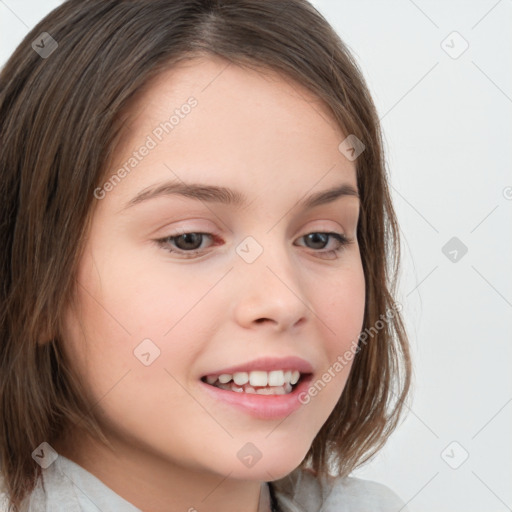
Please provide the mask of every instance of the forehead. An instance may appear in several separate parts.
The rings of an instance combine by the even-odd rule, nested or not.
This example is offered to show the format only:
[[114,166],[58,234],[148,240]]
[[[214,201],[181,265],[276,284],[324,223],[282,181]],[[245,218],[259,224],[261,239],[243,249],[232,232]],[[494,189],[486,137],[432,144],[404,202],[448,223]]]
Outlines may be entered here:
[[[273,70],[242,67],[215,57],[183,61],[161,73],[146,85],[130,108],[128,120],[123,127],[123,137],[117,151],[113,168],[122,166],[134,151],[151,138],[157,143],[138,165],[119,189],[125,195],[165,179],[180,178],[187,181],[227,185],[243,183],[249,191],[261,182],[283,190],[292,189],[295,182],[299,196],[321,179],[324,188],[341,180],[356,187],[355,164],[344,157],[337,148],[345,137],[326,104],[300,84]],[[196,102],[193,108],[183,108],[191,98]],[[168,122],[174,116],[173,123]]]
[[329,107],[311,91],[282,72],[256,63],[249,65],[235,64],[217,56],[204,56],[182,60],[150,80],[138,91],[136,100],[132,106],[132,112],[136,115],[166,114],[168,108],[192,95],[199,99],[204,106],[211,110],[216,106],[230,110],[242,107],[246,109],[257,108],[263,112],[273,107],[279,115],[283,109],[291,108],[307,114],[309,118],[314,113],[333,130],[341,131],[332,117]]

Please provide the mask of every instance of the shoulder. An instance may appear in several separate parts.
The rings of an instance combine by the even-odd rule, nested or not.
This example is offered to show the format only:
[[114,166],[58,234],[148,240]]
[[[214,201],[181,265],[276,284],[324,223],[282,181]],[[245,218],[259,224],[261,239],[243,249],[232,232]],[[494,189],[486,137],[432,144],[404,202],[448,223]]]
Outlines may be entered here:
[[1,471],[0,472],[0,512],[7,512],[8,508],[8,497],[6,489],[5,484],[4,478]]
[[[6,483],[5,478],[0,470],[0,512],[11,512],[16,510],[10,501]],[[26,512],[25,502],[20,505],[22,512]]]
[[3,493],[0,493],[0,512],[9,512],[10,508],[9,501],[7,495]]
[[388,487],[375,481],[351,477],[337,477],[331,476],[318,478],[310,471],[306,469],[297,469],[286,477],[273,483],[277,496],[286,512],[318,511],[327,512],[336,512],[340,510],[347,512],[366,512],[370,510],[374,512],[410,512],[401,498]]
[[338,510],[341,505],[347,507],[347,512],[361,512],[367,510],[371,510],[375,512],[410,512],[403,501],[395,492],[385,485],[375,481],[362,479],[353,477],[337,478],[332,477],[330,484],[332,490],[328,499],[329,505],[333,507],[332,510]]

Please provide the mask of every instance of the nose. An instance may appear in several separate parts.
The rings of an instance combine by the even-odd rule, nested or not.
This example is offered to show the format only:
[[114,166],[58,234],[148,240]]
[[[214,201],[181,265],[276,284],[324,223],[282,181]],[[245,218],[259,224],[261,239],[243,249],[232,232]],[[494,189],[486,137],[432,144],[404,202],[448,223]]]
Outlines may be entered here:
[[241,257],[235,268],[236,289],[235,318],[237,323],[244,328],[250,328],[262,324],[266,324],[275,331],[285,331],[305,323],[312,311],[307,304],[306,294],[301,285],[300,275],[284,245],[268,244],[260,249],[261,253],[255,260],[249,263]]

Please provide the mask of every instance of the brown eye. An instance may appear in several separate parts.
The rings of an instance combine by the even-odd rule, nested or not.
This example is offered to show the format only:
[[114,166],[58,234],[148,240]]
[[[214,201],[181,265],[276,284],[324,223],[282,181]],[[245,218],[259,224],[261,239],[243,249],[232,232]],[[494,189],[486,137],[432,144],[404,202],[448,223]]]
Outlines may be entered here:
[[[320,257],[330,256],[335,259],[340,252],[348,245],[353,242],[345,236],[345,235],[333,232],[314,232],[300,237],[306,241],[307,241],[308,247],[316,250]],[[321,251],[328,243],[331,238],[336,239],[336,245],[334,249],[325,251]]]
[[213,240],[213,235],[206,233],[192,232],[169,236],[154,241],[166,251],[173,253],[177,253],[186,258],[194,256],[199,253],[205,248],[201,246],[205,236]]
[[[314,245],[309,247],[311,248],[318,249],[323,249],[328,242],[330,237],[330,235],[326,233],[312,233],[307,235],[306,234],[303,238]],[[318,245],[322,245],[319,248]]]
[[175,243],[178,249],[186,251],[193,250],[197,250],[201,245],[203,238],[203,234],[199,233],[188,233],[174,237],[169,237],[175,240]]

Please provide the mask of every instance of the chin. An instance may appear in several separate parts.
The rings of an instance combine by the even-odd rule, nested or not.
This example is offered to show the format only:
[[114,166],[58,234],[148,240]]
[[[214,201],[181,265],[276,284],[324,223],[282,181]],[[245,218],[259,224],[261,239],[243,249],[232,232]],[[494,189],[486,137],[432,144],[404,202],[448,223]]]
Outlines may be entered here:
[[306,455],[307,451],[298,453],[290,453],[292,447],[290,447],[288,453],[284,454],[282,449],[271,450],[267,448],[268,456],[263,453],[259,459],[248,460],[244,463],[243,461],[237,465],[236,469],[227,466],[219,471],[225,474],[231,473],[231,478],[243,480],[271,481],[278,480],[285,477],[297,468],[301,463]]

